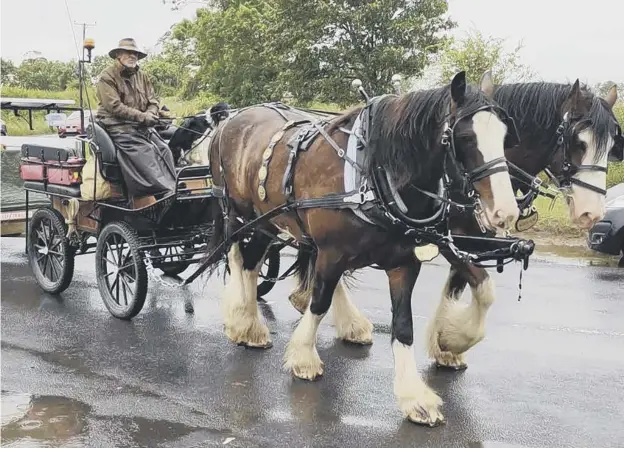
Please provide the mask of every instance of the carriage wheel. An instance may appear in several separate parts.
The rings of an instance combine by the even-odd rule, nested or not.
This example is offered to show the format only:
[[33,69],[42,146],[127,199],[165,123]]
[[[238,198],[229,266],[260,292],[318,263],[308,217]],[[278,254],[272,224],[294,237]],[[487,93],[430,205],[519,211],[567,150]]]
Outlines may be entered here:
[[280,248],[273,246],[270,246],[259,274],[259,277],[265,279],[257,286],[257,298],[259,299],[270,292],[275,285],[275,281],[271,280],[279,277],[280,263]]
[[113,222],[105,225],[98,238],[95,255],[96,261],[96,273],[99,290],[105,304],[110,313],[117,318],[130,320],[141,311],[146,299],[148,281],[146,268],[139,250],[139,242],[136,234],[130,226],[123,222]]
[[69,287],[74,273],[74,262],[75,252],[67,237],[67,228],[63,216],[55,209],[45,207],[39,209],[33,214],[29,228],[28,243],[28,256],[30,264],[37,282],[44,291],[53,294],[60,293]]

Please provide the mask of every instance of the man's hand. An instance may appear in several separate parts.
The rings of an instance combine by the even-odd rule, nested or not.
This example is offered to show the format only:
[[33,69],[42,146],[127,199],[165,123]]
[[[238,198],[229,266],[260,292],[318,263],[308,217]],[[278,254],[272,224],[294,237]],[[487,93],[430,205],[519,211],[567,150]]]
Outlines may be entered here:
[[157,115],[150,111],[143,113],[142,118],[142,123],[149,127],[155,126],[155,125],[159,123],[159,119]]

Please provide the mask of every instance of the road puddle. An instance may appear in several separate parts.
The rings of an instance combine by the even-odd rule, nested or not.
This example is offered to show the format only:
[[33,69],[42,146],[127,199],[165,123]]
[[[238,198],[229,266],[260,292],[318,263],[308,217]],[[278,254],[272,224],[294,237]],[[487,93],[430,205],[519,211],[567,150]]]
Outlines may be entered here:
[[540,244],[536,246],[536,255],[550,259],[557,259],[564,258],[584,266],[591,266],[614,267],[618,267],[619,256],[611,256],[595,252],[587,248],[576,246],[571,246],[548,244]]
[[87,417],[91,411],[90,406],[79,401],[59,396],[43,396],[7,391],[2,391],[1,398],[1,438],[2,446],[11,447],[59,447],[84,446],[84,436],[86,432]]

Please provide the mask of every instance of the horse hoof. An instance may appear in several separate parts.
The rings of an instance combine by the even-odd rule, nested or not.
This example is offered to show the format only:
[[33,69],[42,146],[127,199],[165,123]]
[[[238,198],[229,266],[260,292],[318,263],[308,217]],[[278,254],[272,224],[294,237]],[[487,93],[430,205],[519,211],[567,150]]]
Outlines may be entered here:
[[441,413],[438,417],[432,418],[423,413],[412,413],[408,416],[408,420],[413,423],[416,424],[430,427],[431,428],[439,426],[446,423]]
[[268,341],[267,343],[261,344],[252,343],[246,342],[241,342],[236,345],[241,346],[242,346],[248,349],[269,349],[273,347],[273,345],[272,341]]
[[443,364],[439,362],[435,362],[435,365],[437,369],[450,371],[456,371],[454,372],[466,370],[469,366],[465,363],[460,364],[456,365],[451,365]]
[[321,368],[318,372],[314,372],[311,370],[299,370],[293,369],[292,373],[294,377],[301,380],[310,381],[314,381],[318,379],[323,376],[323,369]]
[[369,346],[373,344],[372,338],[370,339],[353,340],[351,339],[342,338],[341,341],[345,344],[351,346]]

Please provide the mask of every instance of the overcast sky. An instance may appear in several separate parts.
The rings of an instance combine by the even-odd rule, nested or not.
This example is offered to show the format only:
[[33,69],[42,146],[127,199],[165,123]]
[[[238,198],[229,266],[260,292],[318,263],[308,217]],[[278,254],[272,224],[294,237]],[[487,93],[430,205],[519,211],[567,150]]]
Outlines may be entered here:
[[[509,49],[523,39],[522,61],[532,67],[544,81],[572,81],[578,77],[591,84],[606,80],[624,81],[624,0],[593,0],[586,2],[571,0],[449,0],[449,14],[459,24],[455,34],[461,36],[467,29],[476,28],[484,34],[508,39]],[[104,54],[117,43],[120,38],[131,36],[147,49],[154,46],[158,38],[180,19],[193,16],[196,5],[191,4],[181,11],[174,12],[160,0],[67,0],[72,20],[79,22],[96,22],[97,26],[88,29],[87,34],[96,40],[95,54]],[[45,58],[67,60],[76,56],[75,46],[64,0],[0,0],[1,28],[1,55],[18,62],[30,51],[39,51]],[[79,43],[81,39],[80,27],[74,27]]]

